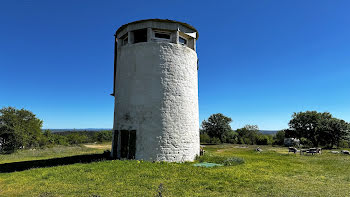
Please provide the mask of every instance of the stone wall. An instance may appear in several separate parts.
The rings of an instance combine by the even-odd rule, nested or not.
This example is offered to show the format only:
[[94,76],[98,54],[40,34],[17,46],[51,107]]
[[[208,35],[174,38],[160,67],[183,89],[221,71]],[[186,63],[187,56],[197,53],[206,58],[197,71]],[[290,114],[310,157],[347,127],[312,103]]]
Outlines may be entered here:
[[115,115],[114,130],[136,130],[136,159],[170,161],[192,161],[199,152],[200,145],[199,138],[198,90],[197,65],[197,55],[195,51],[183,45],[165,42],[144,42],[118,47],[117,68],[115,98]]

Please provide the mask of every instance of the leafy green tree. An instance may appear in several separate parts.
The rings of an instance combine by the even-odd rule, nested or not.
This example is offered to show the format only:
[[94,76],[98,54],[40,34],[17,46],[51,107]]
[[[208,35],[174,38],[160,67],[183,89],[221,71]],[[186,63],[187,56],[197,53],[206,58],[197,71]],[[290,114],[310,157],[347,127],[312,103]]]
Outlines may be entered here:
[[57,134],[53,134],[53,138],[54,144],[59,145],[69,145],[68,138],[65,136]]
[[255,141],[257,145],[266,145],[270,144],[270,140],[268,136],[267,135],[259,134],[257,135],[256,136]]
[[102,130],[104,131],[95,132],[93,138],[95,141],[99,142],[112,141],[113,134],[112,130]]
[[43,133],[43,135],[46,139],[47,143],[46,144],[50,146],[57,145],[68,145],[68,140],[66,136],[61,135],[54,133],[53,133],[49,130],[45,130]]
[[245,125],[244,127],[236,130],[236,131],[238,135],[238,142],[241,143],[248,144],[252,144],[256,143],[256,139],[258,134],[259,134],[259,129],[257,125]]
[[238,134],[234,131],[232,131],[228,133],[226,137],[226,143],[229,143],[234,144],[238,142]]
[[284,140],[286,136],[286,132],[285,130],[281,130],[277,132],[274,137],[274,144],[279,145],[284,145]]
[[321,113],[314,111],[307,111],[305,112],[294,113],[291,120],[290,119],[289,125],[290,129],[286,132],[286,136],[293,137],[300,139],[304,138],[311,142],[312,146],[316,147],[321,144],[322,145],[326,145],[332,147],[336,144],[338,146],[340,141],[347,138],[349,134],[349,124],[343,120],[338,119],[333,117],[330,113],[326,112]]
[[213,144],[221,144],[222,143],[220,139],[216,137],[212,137],[214,138],[211,138],[210,143]]
[[339,146],[339,142],[349,140],[349,136],[350,124],[346,122],[343,120],[335,118],[331,118],[323,121],[320,127],[322,128],[321,133],[322,138],[321,141],[324,145],[328,145],[331,149],[335,144],[338,148]]
[[207,144],[211,142],[211,139],[208,134],[205,133],[201,133],[200,136],[200,143],[203,144]]
[[47,129],[47,131],[46,129],[43,133],[43,135],[46,139],[47,140],[47,144],[55,144],[55,141],[54,136],[51,131]]
[[88,140],[88,136],[83,134],[81,134],[78,132],[74,132],[66,136],[69,144],[74,145],[85,143],[89,142]]
[[27,148],[36,147],[42,145],[43,141],[43,137],[41,129],[43,121],[37,118],[36,115],[29,111],[24,109],[19,110],[15,108],[11,107],[5,107],[0,110],[0,150],[4,152],[11,152],[17,149],[23,148]]
[[207,121],[205,119],[202,123],[202,132],[208,134],[210,138],[218,138],[221,143],[226,142],[226,140],[230,132],[232,132],[232,130],[230,124],[232,121],[232,119],[223,115],[224,114],[218,113],[217,114],[213,114],[209,117]]
[[305,112],[293,113],[292,118],[289,123],[289,127],[291,128],[291,135],[295,135],[292,137],[295,137],[299,139],[303,137],[307,139],[316,147],[318,146],[321,138],[322,138],[320,125],[323,124],[320,122],[326,119],[332,118],[331,114],[327,112],[321,113],[319,113],[315,111],[307,111]]

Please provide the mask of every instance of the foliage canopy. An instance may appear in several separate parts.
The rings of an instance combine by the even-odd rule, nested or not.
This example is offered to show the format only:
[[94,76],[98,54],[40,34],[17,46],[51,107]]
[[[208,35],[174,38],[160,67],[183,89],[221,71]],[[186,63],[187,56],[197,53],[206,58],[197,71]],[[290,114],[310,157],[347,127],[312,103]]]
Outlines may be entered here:
[[0,150],[4,152],[11,152],[17,149],[22,148],[29,148],[39,146],[43,141],[43,137],[41,129],[43,121],[37,118],[35,114],[30,111],[23,109],[18,110],[12,107],[6,107],[1,109],[0,110]]
[[223,115],[224,114],[218,113],[217,114],[213,114],[207,119],[209,120],[204,120],[202,123],[202,133],[206,133],[210,138],[217,138],[222,142],[226,142],[227,137],[229,136],[232,131],[230,124],[232,121],[232,119]]
[[308,111],[302,112],[294,113],[289,123],[290,129],[286,131],[286,136],[290,137],[294,137],[300,139],[304,138],[308,140],[314,147],[321,145],[326,146],[333,147],[333,145],[339,146],[339,142],[342,140],[348,139],[350,127],[348,123],[343,120],[333,117],[329,112],[325,112],[321,113],[316,111]]

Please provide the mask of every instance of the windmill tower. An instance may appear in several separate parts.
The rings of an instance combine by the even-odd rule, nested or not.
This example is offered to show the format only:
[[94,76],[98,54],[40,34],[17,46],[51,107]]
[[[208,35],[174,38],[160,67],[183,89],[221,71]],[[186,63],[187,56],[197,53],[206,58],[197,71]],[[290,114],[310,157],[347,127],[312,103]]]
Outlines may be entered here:
[[112,152],[113,158],[140,159],[154,161],[173,161],[177,162],[188,161],[193,161],[200,151],[199,130],[197,57],[196,50],[197,30],[189,24],[171,20],[153,19],[132,22],[124,25],[116,31],[115,48],[114,87],[113,95],[115,99],[115,103]]

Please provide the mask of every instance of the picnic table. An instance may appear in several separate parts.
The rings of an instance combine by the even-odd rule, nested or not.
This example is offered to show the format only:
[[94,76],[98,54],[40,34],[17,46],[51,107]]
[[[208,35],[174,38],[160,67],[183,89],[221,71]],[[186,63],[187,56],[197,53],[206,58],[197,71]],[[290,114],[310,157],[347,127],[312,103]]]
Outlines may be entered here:
[[315,154],[321,154],[322,153],[322,149],[320,148],[311,148],[307,149],[301,149],[300,151],[300,155],[304,154],[305,153],[314,155]]

